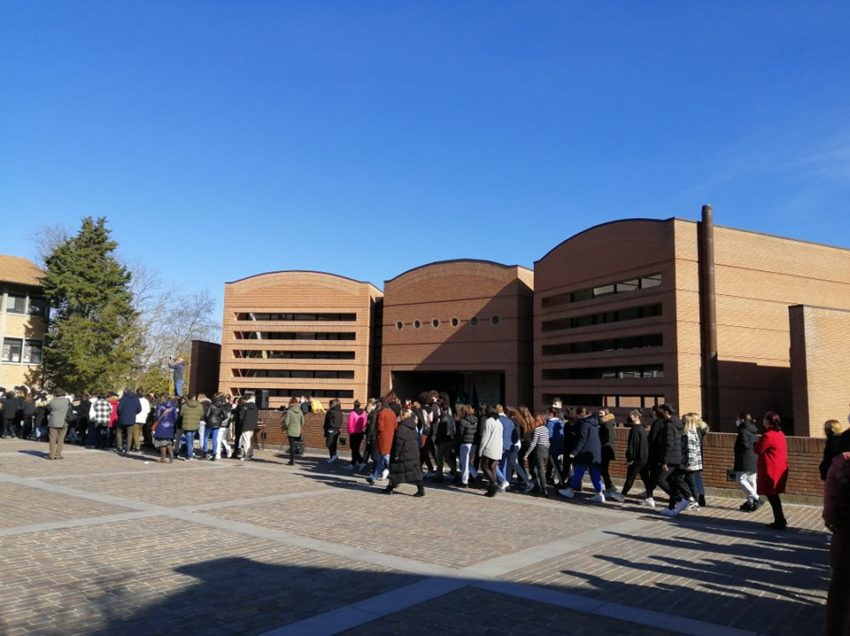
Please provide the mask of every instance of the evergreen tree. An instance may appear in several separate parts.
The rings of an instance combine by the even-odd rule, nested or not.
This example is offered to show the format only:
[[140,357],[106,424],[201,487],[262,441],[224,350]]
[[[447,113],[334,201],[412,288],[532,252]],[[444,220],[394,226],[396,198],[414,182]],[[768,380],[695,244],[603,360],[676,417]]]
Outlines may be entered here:
[[59,244],[46,259],[46,273],[43,280],[45,294],[50,302],[51,316],[44,351],[44,378],[50,386],[64,388],[74,393],[119,388],[132,376],[141,345],[136,312],[132,307],[131,273],[112,255],[118,245],[110,237],[105,218],[86,217],[77,235]]

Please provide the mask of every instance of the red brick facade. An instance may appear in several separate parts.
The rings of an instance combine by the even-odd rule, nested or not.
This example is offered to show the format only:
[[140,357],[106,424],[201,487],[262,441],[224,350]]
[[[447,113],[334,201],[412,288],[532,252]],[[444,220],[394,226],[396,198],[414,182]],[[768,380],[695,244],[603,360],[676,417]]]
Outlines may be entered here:
[[[666,220],[628,219],[590,228],[564,241],[535,263],[535,270],[483,261],[463,260],[430,263],[386,281],[383,294],[370,284],[314,272],[281,272],[261,275],[226,284],[220,386],[235,393],[248,389],[271,389],[273,406],[285,402],[287,389],[341,396],[344,405],[394,389],[402,397],[413,399],[429,388],[445,389],[456,400],[502,401],[542,409],[557,395],[568,405],[607,406],[620,416],[629,410],[671,401],[682,412],[717,413],[709,423],[714,431],[733,431],[737,412],[750,412],[757,418],[768,409],[780,412],[789,434],[821,436],[824,419],[846,417],[850,398],[850,374],[842,372],[850,355],[850,250],[765,235],[674,218]],[[716,334],[716,358],[706,356],[707,334]],[[270,332],[294,332],[292,339],[262,340]],[[707,259],[706,236],[711,236],[714,260]],[[707,275],[713,275],[714,295],[708,294]],[[311,332],[328,332],[309,341]]]
[[[465,374],[469,377],[452,392],[462,401],[472,401],[472,384],[479,399],[491,402],[527,403],[529,399],[531,363],[531,303],[533,291],[533,275],[529,269],[489,262],[460,260],[435,263],[414,269],[386,282],[384,292],[381,386],[383,393],[393,387],[403,397],[415,399],[420,391],[447,388],[430,384],[452,383],[446,374]],[[404,385],[400,385],[403,371],[422,375],[411,377]]]

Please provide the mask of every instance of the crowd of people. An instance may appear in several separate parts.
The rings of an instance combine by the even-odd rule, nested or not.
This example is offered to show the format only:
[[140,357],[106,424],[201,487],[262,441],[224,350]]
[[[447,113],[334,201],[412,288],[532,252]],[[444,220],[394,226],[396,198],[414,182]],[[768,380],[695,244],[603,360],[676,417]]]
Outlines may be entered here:
[[[319,401],[308,396],[292,397],[282,423],[289,442],[289,465],[303,450],[304,417],[308,413],[324,413],[324,433],[330,463],[338,461],[338,440],[345,429],[351,454],[349,469],[363,473],[368,483],[386,482],[384,492],[391,493],[402,483],[413,483],[422,497],[426,478],[441,484],[448,480],[459,488],[482,487],[489,498],[510,489],[547,498],[555,493],[570,499],[583,489],[584,476],[589,474],[593,503],[623,502],[640,478],[645,489],[637,498],[644,507],[656,508],[656,491],[666,493],[667,503],[660,513],[674,516],[706,506],[703,478],[703,440],[710,427],[695,412],[678,416],[673,405],[665,402],[645,416],[639,409],[629,412],[624,424],[629,430],[625,453],[625,479],[620,490],[614,484],[609,470],[617,459],[614,444],[616,419],[607,409],[566,408],[556,399],[546,411],[534,414],[525,406],[450,404],[448,394],[430,391],[413,400],[401,400],[393,392],[343,413],[339,400],[331,400],[326,411]],[[0,387],[0,418],[3,436],[49,441],[48,459],[61,459],[64,442],[114,450],[124,456],[150,446],[158,452],[160,461],[233,458],[248,462],[253,456],[253,435],[257,429],[259,413],[254,395],[153,395],[137,390],[69,396],[61,389],[36,394],[23,386],[7,391]],[[742,512],[754,512],[767,500],[773,511],[772,529],[784,529],[787,525],[780,496],[784,492],[788,473],[787,448],[778,413],[768,411],[762,419],[762,432],[749,414],[739,414],[732,471],[743,492]],[[825,480],[833,460],[850,452],[850,428],[832,419],[825,424],[826,441],[820,477]]]
[[[644,506],[656,508],[656,491],[666,493],[667,503],[660,513],[671,517],[706,506],[703,478],[703,438],[710,428],[696,412],[679,417],[671,403],[660,404],[646,416],[639,410],[630,411],[624,423],[629,429],[625,453],[626,478],[620,490],[613,483],[610,472],[615,453],[615,416],[606,409],[566,408],[556,399],[546,411],[534,414],[525,406],[450,404],[448,395],[434,391],[421,394],[417,400],[401,400],[392,392],[363,406],[358,400],[346,417],[337,399],[331,401],[324,417],[324,431],[329,463],[338,462],[338,440],[344,428],[348,435],[351,456],[350,469],[363,473],[368,484],[387,482],[383,492],[390,494],[402,483],[414,483],[417,496],[423,496],[425,479],[442,484],[448,479],[457,487],[481,486],[489,498],[510,489],[547,498],[555,493],[571,499],[583,488],[584,477],[589,473],[593,503],[623,502],[640,478],[645,490],[635,498]],[[762,419],[761,433],[749,413],[738,415],[733,473],[745,496],[739,508],[746,513],[756,511],[766,499],[773,511],[772,529],[784,529],[787,525],[780,496],[784,491],[788,473],[787,449],[779,415],[769,411]],[[294,463],[300,443],[304,412],[324,409],[307,408],[310,398],[291,398],[283,425],[290,439],[290,463]]]
[[158,450],[160,462],[173,462],[175,457],[189,461],[200,459],[216,460],[226,457],[247,461],[253,458],[253,437],[258,425],[259,413],[253,394],[237,398],[219,392],[210,398],[203,394],[175,395],[152,395],[140,390],[125,389],[120,395],[115,392],[102,392],[72,396],[59,387],[50,392],[35,393],[23,385],[10,391],[0,388],[0,418],[3,438],[17,438],[49,442],[48,460],[62,460],[64,443],[82,445],[90,448],[109,449],[123,455],[141,452],[144,446]]

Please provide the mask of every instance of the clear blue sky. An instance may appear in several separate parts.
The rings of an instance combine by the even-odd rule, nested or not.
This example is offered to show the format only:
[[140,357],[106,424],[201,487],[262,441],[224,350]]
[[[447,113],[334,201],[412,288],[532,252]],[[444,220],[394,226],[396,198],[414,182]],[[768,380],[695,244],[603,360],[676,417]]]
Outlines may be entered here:
[[34,255],[30,235],[40,226],[62,223],[76,228],[82,215],[107,216],[125,258],[145,262],[165,277],[221,297],[225,281],[279,268],[325,270],[377,283],[431,260],[468,257],[531,265],[555,244],[590,225],[628,216],[697,218],[702,203],[713,203],[717,223],[850,248],[850,4],[810,2],[406,2],[164,1],[44,2],[3,2],[0,28],[0,253]]

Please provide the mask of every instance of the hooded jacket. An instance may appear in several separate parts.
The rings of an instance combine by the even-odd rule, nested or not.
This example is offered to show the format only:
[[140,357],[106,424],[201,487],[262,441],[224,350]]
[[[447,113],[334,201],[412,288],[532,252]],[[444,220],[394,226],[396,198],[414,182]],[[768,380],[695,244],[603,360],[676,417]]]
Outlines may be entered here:
[[754,423],[743,419],[738,427],[738,431],[734,447],[734,470],[738,472],[751,473],[756,473],[757,469],[757,454],[755,453],[754,446],[758,436],[757,429]]
[[287,435],[290,437],[300,437],[302,434],[302,430],[304,419],[304,415],[303,410],[300,405],[296,403],[297,404],[291,404],[287,410],[285,417],[285,424]]
[[184,403],[180,410],[182,420],[181,429],[188,432],[198,431],[200,422],[203,416],[203,406],[197,399],[191,399]]
[[599,429],[599,422],[596,415],[591,415],[580,420],[579,425],[578,438],[575,451],[575,458],[574,463],[580,465],[601,464],[602,454],[602,450]]
[[334,434],[339,435],[341,431],[343,420],[341,405],[336,404],[328,410],[325,415],[323,429],[326,436]]
[[629,433],[626,454],[626,460],[633,463],[635,466],[642,467],[649,461],[649,445],[648,434],[645,428],[640,424],[632,424]]

